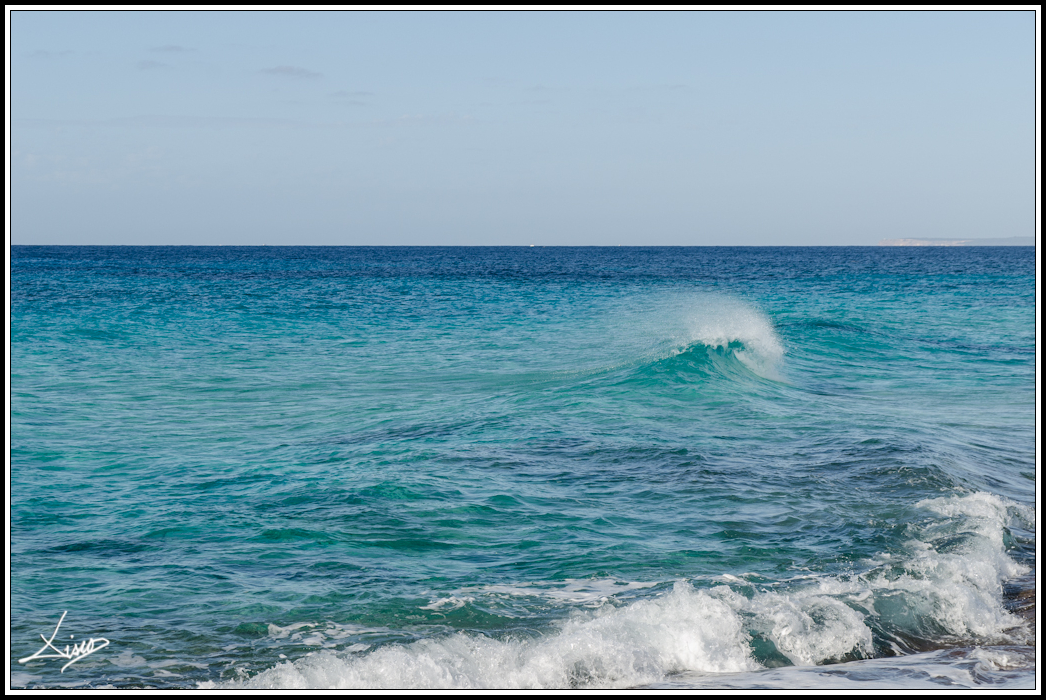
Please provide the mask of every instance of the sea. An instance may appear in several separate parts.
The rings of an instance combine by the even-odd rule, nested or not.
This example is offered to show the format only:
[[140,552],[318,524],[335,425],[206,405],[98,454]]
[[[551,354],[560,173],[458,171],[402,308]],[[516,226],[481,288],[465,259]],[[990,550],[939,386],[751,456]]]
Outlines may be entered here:
[[855,689],[1034,688],[1036,683],[1036,254],[1032,247],[138,247],[14,246],[10,248],[9,685],[15,688],[440,688]]

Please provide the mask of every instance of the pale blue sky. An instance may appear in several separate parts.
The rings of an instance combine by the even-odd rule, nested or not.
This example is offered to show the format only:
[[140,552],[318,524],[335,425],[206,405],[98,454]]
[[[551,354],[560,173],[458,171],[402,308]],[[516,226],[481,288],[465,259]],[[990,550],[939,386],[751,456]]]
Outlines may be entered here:
[[883,238],[1032,236],[1035,231],[1035,21],[1033,11],[945,13],[510,13],[14,12],[10,14],[12,243],[19,244],[651,245],[868,245]]

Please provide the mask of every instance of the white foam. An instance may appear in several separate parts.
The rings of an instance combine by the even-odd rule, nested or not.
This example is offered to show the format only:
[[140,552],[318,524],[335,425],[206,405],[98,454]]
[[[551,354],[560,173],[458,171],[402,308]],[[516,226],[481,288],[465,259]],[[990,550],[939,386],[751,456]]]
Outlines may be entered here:
[[[569,368],[559,368],[558,372],[570,377],[659,361],[697,349],[701,346],[733,355],[754,373],[780,381],[784,347],[769,317],[753,304],[723,294],[670,292],[638,298],[631,296],[611,304],[592,320],[592,325],[584,328],[585,335],[571,344]],[[588,361],[578,365],[578,352]]]
[[518,638],[498,639],[463,633],[401,645],[384,646],[366,655],[323,652],[289,663],[282,663],[237,686],[256,688],[350,688],[358,687],[437,688],[499,688],[624,687],[653,682],[673,673],[688,671],[715,673],[750,671],[760,667],[752,658],[741,620],[728,604],[681,581],[669,593],[622,607],[607,605],[585,613],[578,612],[562,623],[559,632],[535,639]]
[[[320,646],[326,648],[334,648],[338,646],[340,641],[348,637],[376,630],[350,625],[343,625],[332,622],[321,624],[302,622],[283,627],[273,624],[268,624],[268,634],[271,639],[285,639],[289,641],[307,646]],[[367,648],[366,644],[361,648]]]
[[1027,573],[1029,569],[1010,558],[1005,552],[1004,529],[1013,522],[1013,517],[1028,518],[1028,508],[986,492],[919,501],[917,506],[946,517],[921,528],[917,538],[907,544],[907,556],[871,572],[864,578],[875,591],[897,591],[905,593],[904,602],[918,616],[933,620],[948,633],[957,637],[1003,642],[1023,641],[1028,631],[1026,623],[1002,606],[1002,585],[1005,580]]
[[691,309],[687,315],[688,345],[699,343],[709,347],[726,350],[736,343],[743,345],[743,349],[734,349],[734,355],[752,371],[767,378],[780,379],[780,368],[785,352],[784,347],[768,316],[754,306],[733,298],[718,296],[704,296],[693,299]]
[[11,688],[15,688],[24,687],[42,680],[42,676],[33,674],[23,671],[15,670],[11,670],[9,678]]
[[149,668],[158,669],[163,669],[172,666],[188,666],[201,669],[208,668],[207,664],[190,661],[186,661],[181,659],[166,659],[155,662],[151,662],[147,664]]
[[895,657],[862,660],[826,666],[808,667],[786,667],[749,673],[708,676],[684,676],[651,686],[660,689],[748,688],[793,690],[799,688],[823,690],[835,689],[852,691],[918,689],[954,690],[958,688],[989,688],[993,690],[1034,689],[1036,685],[1034,648],[1024,647],[1017,650],[992,648],[966,648],[942,650]]
[[468,603],[473,602],[474,598],[466,596],[460,598],[456,596],[449,596],[430,601],[428,605],[421,606],[421,609],[437,611],[450,611],[464,607]]
[[922,500],[916,506],[927,509],[949,518],[966,518],[966,526],[974,526],[984,536],[991,537],[996,544],[1002,546],[1002,531],[1016,519],[1028,525],[1034,525],[1034,510],[1027,506],[1019,504],[991,493],[976,492],[963,495]]
[[283,627],[270,623],[267,627],[269,636],[275,638],[285,638],[292,634],[294,631],[305,628],[311,628],[315,626],[313,623],[299,623],[290,625]]
[[147,662],[145,658],[134,654],[129,650],[123,650],[118,656],[111,656],[107,658],[110,664],[120,667],[126,668],[140,666],[146,666]]
[[[1027,623],[1003,608],[1002,581],[1029,570],[1006,556],[1003,531],[1014,517],[1030,520],[1029,509],[990,494],[976,493],[922,501],[917,505],[933,517],[916,527],[904,553],[885,553],[868,563],[865,571],[844,576],[807,573],[751,592],[753,585],[730,573],[713,578],[750,591],[746,596],[724,584],[702,591],[681,580],[670,590],[623,605],[615,596],[658,584],[604,579],[477,586],[431,602],[425,609],[452,609],[482,596],[540,597],[572,611],[555,631],[536,637],[488,637],[473,633],[457,633],[410,643],[379,646],[353,645],[335,653],[328,649],[274,667],[242,682],[245,687],[316,688],[519,688],[626,687],[663,682],[677,675],[750,673],[761,669],[751,652],[752,633],[769,640],[798,668],[873,654],[871,618],[885,628],[920,633],[953,635],[952,644],[1018,644],[1034,640]],[[979,684],[978,677],[1026,667],[1026,658],[997,650],[965,654],[962,669],[945,662],[928,683]],[[330,625],[324,628],[308,625],[270,626],[271,635],[308,644],[315,634],[350,636],[356,628]]]
[[837,599],[807,590],[789,594],[771,593],[758,594],[743,608],[754,615],[756,628],[763,632],[774,643],[778,650],[797,666],[813,665],[838,659],[855,652],[866,655],[872,654],[872,633],[864,622],[864,616]]
[[[594,606],[601,605],[613,597],[626,592],[650,588],[658,585],[658,582],[623,582],[616,579],[605,578],[603,579],[567,579],[561,582],[527,582],[512,584],[493,584],[463,589],[462,593],[467,592],[477,595],[495,595],[515,597],[539,597],[553,602]],[[451,601],[462,600],[457,598],[445,599]],[[473,597],[466,597],[467,601],[472,601]]]

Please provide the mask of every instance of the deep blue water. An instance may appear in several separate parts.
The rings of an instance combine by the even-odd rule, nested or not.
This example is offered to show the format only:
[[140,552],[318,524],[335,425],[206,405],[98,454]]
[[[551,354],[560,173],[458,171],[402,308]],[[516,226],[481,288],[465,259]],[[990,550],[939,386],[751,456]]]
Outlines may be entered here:
[[[418,687],[754,686],[1029,685],[1034,681],[1035,493],[1035,252],[1033,248],[558,248],[15,247],[11,248],[11,682],[16,686],[194,687],[216,685]],[[59,638],[105,637],[111,644],[64,670],[57,660],[16,661],[35,652],[65,611]]]

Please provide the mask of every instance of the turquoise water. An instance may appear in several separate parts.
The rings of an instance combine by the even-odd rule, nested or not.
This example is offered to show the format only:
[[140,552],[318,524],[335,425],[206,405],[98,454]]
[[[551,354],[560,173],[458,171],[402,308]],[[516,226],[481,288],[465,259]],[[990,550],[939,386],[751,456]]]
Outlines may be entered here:
[[[175,687],[712,687],[960,684],[1019,686],[1034,683],[1035,493],[1035,253],[1033,248],[354,248],[14,247],[11,256],[11,681],[14,686]],[[60,672],[63,660],[17,662],[37,650],[65,611],[59,638],[106,638],[111,644]]]

